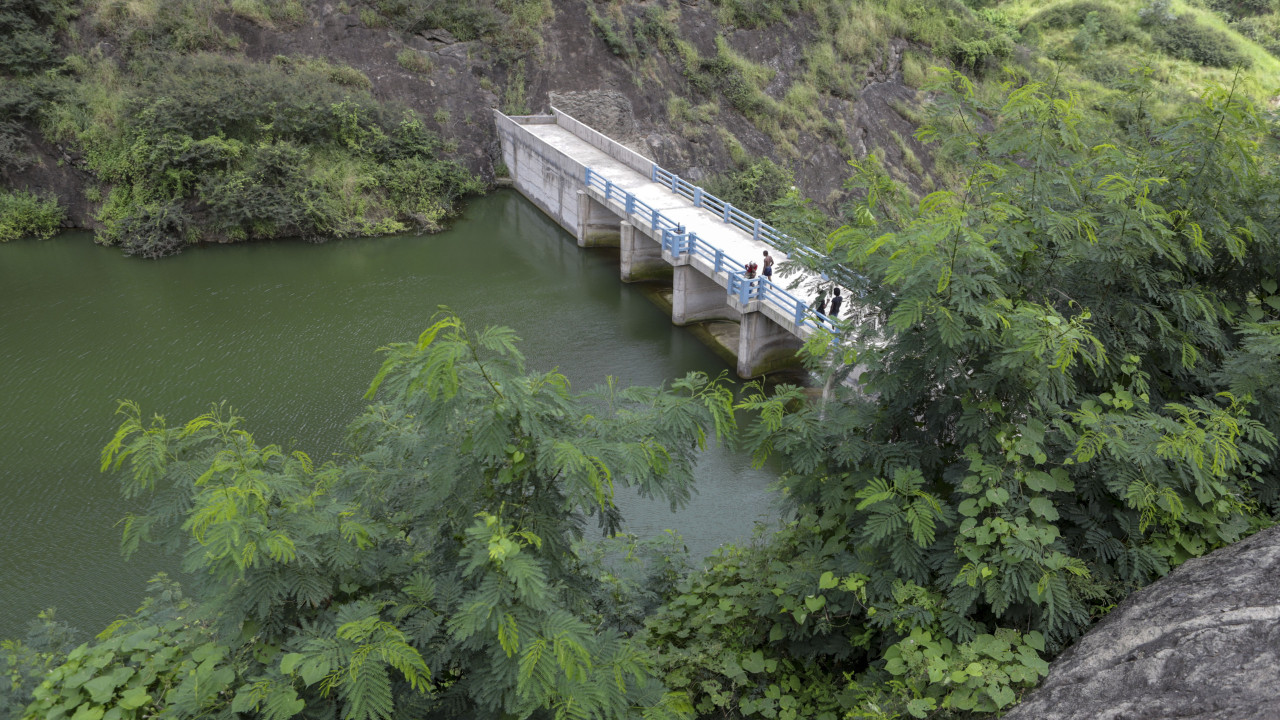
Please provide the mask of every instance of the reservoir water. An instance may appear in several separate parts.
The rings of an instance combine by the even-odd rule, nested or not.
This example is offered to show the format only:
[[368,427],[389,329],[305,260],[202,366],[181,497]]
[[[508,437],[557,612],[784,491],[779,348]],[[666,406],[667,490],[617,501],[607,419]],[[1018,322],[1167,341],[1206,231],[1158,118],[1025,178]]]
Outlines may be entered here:
[[[120,555],[118,521],[133,507],[119,496],[116,476],[98,472],[99,452],[115,431],[117,400],[130,399],[178,424],[225,399],[257,439],[306,451],[319,459],[338,448],[346,425],[364,405],[363,393],[380,363],[379,346],[416,338],[442,304],[474,328],[503,324],[517,331],[530,369],[559,368],[580,391],[615,377],[620,384],[658,384],[697,369],[716,375],[731,368],[637,288],[619,282],[616,250],[581,250],[566,233],[515,192],[501,191],[474,201],[450,231],[430,236],[401,236],[325,243],[279,242],[193,248],[174,258],[153,262],[123,257],[117,249],[95,246],[86,233],[0,245],[0,610],[0,638],[18,637],[40,609],[55,606],[59,617],[92,634],[139,603],[147,577],[175,563],[146,549],[127,562]],[[676,528],[696,557],[724,542],[749,537],[754,521],[776,517],[768,487],[774,473],[751,468],[748,457],[715,446],[703,455],[698,468],[698,496],[681,512],[635,498],[620,498],[631,531],[644,535]]]

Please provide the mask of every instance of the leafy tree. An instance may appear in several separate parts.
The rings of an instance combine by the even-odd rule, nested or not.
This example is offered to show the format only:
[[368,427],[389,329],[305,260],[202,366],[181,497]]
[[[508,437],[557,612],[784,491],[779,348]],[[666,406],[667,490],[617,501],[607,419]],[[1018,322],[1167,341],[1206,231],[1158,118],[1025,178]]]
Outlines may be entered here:
[[535,717],[576,718],[679,717],[687,704],[652,678],[646,655],[598,610],[609,589],[594,581],[574,548],[593,516],[607,535],[621,522],[612,497],[619,482],[677,505],[688,497],[696,453],[708,434],[732,428],[730,392],[697,373],[676,382],[671,389],[610,387],[589,396],[574,395],[562,374],[526,372],[512,332],[495,328],[473,335],[453,315],[442,315],[415,343],[393,345],[368,394],[376,400],[352,425],[349,451],[324,464],[274,445],[261,445],[220,407],[176,428],[157,418],[145,422],[136,404],[122,404],[123,424],[103,454],[103,468],[123,469],[126,495],[149,497],[149,511],[125,521],[125,548],[156,541],[183,553],[183,569],[194,575],[196,604],[170,594],[71,654],[39,687],[28,718],[104,710],[115,716],[227,717],[253,711],[265,718],[310,717],[374,718]]
[[[934,88],[938,101],[921,137],[970,173],[959,190],[935,192],[915,202],[872,161],[857,165],[853,183],[866,194],[855,220],[829,237],[829,257],[810,261],[813,271],[855,273],[868,279],[856,303],[868,321],[847,321],[840,335],[814,339],[807,349],[830,380],[827,401],[807,404],[798,388],[756,394],[741,405],[761,418],[746,434],[759,458],[781,454],[789,469],[782,482],[798,519],[757,552],[726,560],[690,583],[650,622],[651,642],[669,685],[689,689],[699,710],[726,709],[747,716],[923,717],[935,711],[991,711],[1007,706],[1046,670],[1039,651],[1058,652],[1111,605],[1176,565],[1273,523],[1280,504],[1276,439],[1280,422],[1274,387],[1280,384],[1280,222],[1276,119],[1230,89],[1213,89],[1172,123],[1161,125],[1146,114],[1151,90],[1140,73],[1127,89],[1129,126],[1121,133],[1084,115],[1076,100],[1038,82],[1008,87],[1000,105],[983,106],[962,74],[949,73]],[[817,680],[793,687],[775,672],[739,674],[747,659]],[[856,391],[839,382],[860,372]],[[682,629],[679,617],[704,623]]]

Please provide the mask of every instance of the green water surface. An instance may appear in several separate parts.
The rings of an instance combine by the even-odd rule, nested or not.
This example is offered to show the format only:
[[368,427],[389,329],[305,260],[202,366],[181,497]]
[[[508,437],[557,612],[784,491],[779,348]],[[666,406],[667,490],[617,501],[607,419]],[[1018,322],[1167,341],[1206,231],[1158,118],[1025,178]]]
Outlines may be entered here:
[[[731,368],[632,286],[619,282],[616,251],[579,249],[569,236],[515,192],[503,191],[475,200],[451,230],[433,236],[403,236],[313,244],[277,242],[195,248],[158,263],[125,257],[116,249],[98,247],[82,232],[0,246],[0,638],[17,636],[40,609],[56,605],[60,617],[91,633],[139,603],[146,578],[175,563],[148,550],[125,562],[119,551],[119,521],[133,506],[119,496],[116,477],[98,472],[99,452],[114,431],[117,400],[130,399],[178,424],[225,399],[262,443],[274,442],[322,457],[338,448],[345,426],[364,406],[363,393],[380,363],[379,346],[415,339],[441,305],[449,306],[474,328],[498,323],[516,329],[531,369],[559,368],[582,391],[615,376],[621,384],[658,384],[697,369],[715,374]],[[754,521],[772,518],[769,471],[750,469],[748,457],[714,447],[699,462],[699,494],[682,513],[634,498],[623,499],[630,530],[646,535],[675,527],[695,554],[705,554],[721,542],[748,537]]]

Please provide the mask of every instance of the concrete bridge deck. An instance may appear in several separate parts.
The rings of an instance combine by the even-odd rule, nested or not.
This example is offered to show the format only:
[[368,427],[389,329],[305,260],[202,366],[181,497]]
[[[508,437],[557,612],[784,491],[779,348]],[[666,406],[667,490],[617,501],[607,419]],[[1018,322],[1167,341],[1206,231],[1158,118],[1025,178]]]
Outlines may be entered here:
[[778,278],[780,265],[789,259],[786,254],[733,225],[725,223],[721,217],[704,208],[695,207],[692,201],[651,180],[651,176],[639,172],[582,140],[560,124],[532,124],[525,127],[534,135],[552,147],[604,177],[620,189],[634,195],[655,210],[670,218],[731,257],[744,261],[755,261],[763,267],[763,252],[767,250],[775,259],[775,282],[787,286],[800,277],[800,286],[792,293],[811,303],[815,296],[805,288],[814,286],[819,279],[806,271],[792,274],[790,269],[786,278]]
[[[779,245],[804,253],[815,252],[793,242],[774,229],[661,168],[652,161],[554,109],[551,116],[509,117],[495,111],[495,122],[506,162],[516,188],[576,237],[579,245],[614,244],[621,247],[621,279],[634,280],[671,274],[673,285],[673,323],[684,324],[713,318],[739,322],[738,373],[748,378],[791,363],[800,344],[819,329],[833,327],[834,320],[811,309],[818,288],[831,282],[794,265],[784,268],[790,258]],[[743,263],[753,260],[763,268],[763,254],[767,249],[775,261],[773,280],[744,278]],[[846,294],[844,316],[855,310]]]

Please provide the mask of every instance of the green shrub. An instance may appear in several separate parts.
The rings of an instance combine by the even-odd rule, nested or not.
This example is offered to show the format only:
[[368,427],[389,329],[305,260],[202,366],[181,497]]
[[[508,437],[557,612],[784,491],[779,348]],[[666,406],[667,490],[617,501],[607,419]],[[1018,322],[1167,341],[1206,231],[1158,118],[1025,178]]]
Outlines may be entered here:
[[74,13],[76,4],[70,0],[10,0],[0,3],[0,73],[24,74],[38,71],[53,63],[58,55],[54,36],[56,30],[66,26],[68,20]]
[[1280,13],[1265,16],[1246,18],[1233,24],[1234,28],[1244,36],[1256,42],[1273,55],[1280,57]]
[[1095,11],[1091,11],[1086,17],[1072,41],[1073,47],[1082,54],[1088,53],[1094,46],[1106,45],[1107,34],[1102,26],[1099,14]]
[[415,73],[424,75],[430,73],[433,68],[433,64],[430,59],[423,54],[415,50],[408,48],[404,48],[397,53],[397,62],[403,67]]
[[1014,49],[1013,41],[1007,35],[994,34],[986,37],[954,38],[940,49],[956,66],[977,71],[982,70],[986,64],[994,60],[998,62],[1011,56]]
[[1118,82],[1129,78],[1132,68],[1130,64],[1123,61],[1102,57],[1096,57],[1087,60],[1079,66],[1082,72],[1088,77],[1106,86],[1114,86]]
[[1153,28],[1152,37],[1158,47],[1174,57],[1207,66],[1227,68],[1236,66],[1251,67],[1252,60],[1241,52],[1229,36],[1216,30],[1198,24],[1192,16],[1179,16],[1174,22],[1159,24]]
[[233,13],[242,16],[263,27],[274,28],[278,25],[297,25],[303,22],[307,16],[306,10],[298,0],[232,0],[231,7]]
[[1001,10],[994,8],[984,8],[978,12],[979,17],[992,27],[1016,41],[1020,39],[1020,33],[1013,20],[1008,14]]
[[377,8],[394,28],[409,33],[435,28],[445,29],[458,39],[464,41],[475,40],[493,33],[499,29],[502,18],[489,3],[464,0],[378,0]]
[[1230,17],[1236,18],[1257,16],[1280,11],[1280,5],[1271,0],[1209,0],[1208,4],[1213,9]]
[[627,35],[625,23],[621,22],[611,14],[602,14],[597,10],[595,2],[587,2],[588,14],[593,31],[598,35],[613,54],[625,59],[635,58],[639,53],[635,45]]
[[526,98],[526,85],[524,63],[521,59],[510,72],[503,94],[502,113],[509,115],[526,115],[530,113]]
[[1030,17],[1026,24],[1037,24],[1044,28],[1057,29],[1065,29],[1082,25],[1090,13],[1096,13],[1101,24],[1109,33],[1113,33],[1124,26],[1129,25],[1120,10],[1111,4],[1090,0],[1080,0],[1052,6]]
[[93,26],[99,31],[118,40],[122,50],[129,56],[136,56],[159,50],[169,50],[186,53],[229,48],[238,45],[238,39],[223,32],[215,21],[217,6],[208,2],[173,2],[169,0],[103,0],[98,5],[92,19]]
[[679,29],[667,11],[656,5],[648,8],[632,21],[632,32],[637,52],[642,58],[654,53],[675,53],[676,41],[680,36]]
[[714,176],[705,183],[706,190],[755,217],[768,218],[772,204],[785,196],[795,183],[794,174],[788,169],[775,163],[770,158],[756,158],[737,170]]
[[43,198],[33,193],[22,191],[0,192],[0,243],[24,237],[34,237],[47,239],[57,232],[64,218],[63,210],[54,198]]
[[1138,11],[1139,23],[1145,26],[1158,26],[1174,22],[1178,17],[1172,8],[1171,0],[1150,0],[1150,2]]
[[787,17],[799,13],[800,6],[797,0],[715,0],[721,10],[720,17],[722,22],[729,25],[745,28],[758,29],[784,22]]
[[175,201],[147,203],[131,207],[128,212],[113,222],[112,232],[120,238],[119,244],[128,254],[153,259],[177,253],[188,243],[196,239],[195,230],[192,226],[192,218],[182,203]]
[[687,63],[685,74],[692,87],[706,95],[718,91],[729,101],[730,105],[749,118],[757,118],[775,109],[776,103],[759,89],[769,80],[770,71],[754,65],[737,55],[723,36],[717,36],[716,41],[717,54],[709,58],[693,58],[692,69]]
[[290,56],[278,55],[272,58],[272,63],[284,67],[305,68],[325,74],[329,82],[341,86],[368,90],[372,88],[372,83],[362,71],[345,64],[335,64],[327,58],[296,55]]
[[943,19],[948,31],[934,43],[934,52],[947,58],[956,66],[980,72],[990,64],[997,63],[1012,56],[1016,43],[1010,33],[1011,29],[1003,29],[969,14],[948,13]]
[[359,17],[362,24],[367,28],[375,29],[387,27],[388,23],[388,19],[375,10],[368,8],[362,8],[359,12]]

